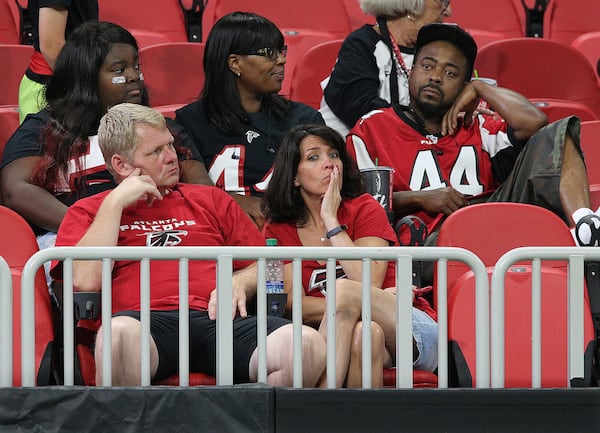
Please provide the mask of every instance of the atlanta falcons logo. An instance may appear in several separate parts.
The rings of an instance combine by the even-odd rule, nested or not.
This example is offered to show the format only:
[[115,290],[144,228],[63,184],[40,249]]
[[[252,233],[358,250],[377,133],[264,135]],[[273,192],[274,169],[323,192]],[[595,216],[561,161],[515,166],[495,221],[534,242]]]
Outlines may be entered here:
[[182,236],[187,236],[188,232],[184,230],[167,230],[163,231],[147,233],[139,236],[146,236],[146,246],[173,246],[177,245],[182,242]]
[[250,144],[254,138],[256,138],[260,136],[260,134],[254,131],[248,130],[246,133],[247,142]]

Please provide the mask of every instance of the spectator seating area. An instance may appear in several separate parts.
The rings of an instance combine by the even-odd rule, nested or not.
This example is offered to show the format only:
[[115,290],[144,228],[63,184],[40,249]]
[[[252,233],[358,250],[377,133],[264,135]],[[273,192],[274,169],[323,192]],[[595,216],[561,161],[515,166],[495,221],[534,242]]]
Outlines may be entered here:
[[[438,303],[440,338],[448,336],[450,369],[439,373],[443,383],[438,384],[435,375],[424,372],[414,372],[411,383],[416,387],[455,386],[489,388],[490,370],[477,363],[489,358],[489,340],[502,339],[505,348],[504,387],[511,388],[546,387],[561,388],[591,383],[594,333],[587,294],[582,290],[580,299],[569,294],[576,289],[567,272],[565,258],[583,254],[579,248],[572,248],[573,241],[568,229],[560,219],[545,209],[529,205],[505,203],[487,203],[466,207],[450,216],[440,232],[440,243],[443,248],[387,248],[369,253],[352,249],[335,257],[355,260],[387,254],[386,260],[401,255],[412,255],[414,259],[435,260],[446,257],[448,268],[446,302]],[[42,269],[26,261],[38,251],[34,236],[26,222],[14,212],[0,205],[0,226],[7,241],[0,250],[0,255],[7,260],[12,275],[14,291],[14,384],[20,384],[20,336],[26,352],[35,351],[34,376],[30,375],[29,364],[23,366],[23,383],[28,386],[48,384],[48,377],[61,381],[62,352],[53,341],[61,339],[59,327],[55,328]],[[542,261],[539,271],[529,260],[513,263],[503,277],[504,297],[493,297],[500,289],[492,280],[490,305],[488,291],[488,275],[492,275],[503,254],[524,244],[538,247],[529,257],[538,257],[547,245],[571,247],[567,254],[561,253],[561,261]],[[161,249],[147,248],[144,252],[120,251],[120,259],[142,260],[191,258],[196,259],[219,259],[219,255],[251,254],[257,258],[261,257],[262,246],[248,249],[257,252],[237,251],[232,248],[213,248],[201,247],[195,250],[182,248]],[[92,333],[80,329],[75,333],[79,357],[77,366],[83,384],[94,385],[94,369],[91,345],[98,321],[82,320],[79,324]],[[489,333],[490,309],[498,299],[504,306],[503,333]],[[74,318],[105,318],[104,313],[100,314],[100,299],[92,307],[87,296]],[[305,248],[298,247],[293,251],[286,251],[286,258],[331,257],[327,247],[307,253]],[[78,258],[74,247],[69,251],[53,252],[51,248],[43,251],[47,259]],[[213,385],[215,379],[203,374],[192,374],[189,383],[193,385]],[[386,386],[396,385],[394,370],[385,371]],[[35,318],[34,331],[21,331],[21,320],[31,324]],[[179,378],[174,376],[156,385],[179,385]],[[410,316],[399,316],[398,326],[410,326]],[[32,272],[36,272],[34,292],[27,289]],[[400,274],[410,269],[411,262],[398,263]],[[581,333],[582,340],[573,340],[568,328]],[[583,372],[582,377],[571,377],[574,366]],[[538,351],[544,364],[536,366],[534,354]],[[117,252],[104,249],[100,257],[108,257]],[[538,281],[541,304],[535,304]],[[595,256],[589,256],[597,261],[600,257],[600,250],[593,249]],[[69,290],[65,287],[64,300],[72,299]],[[74,368],[65,361],[65,374]],[[574,344],[575,354],[568,352],[569,343]],[[65,330],[73,326],[71,321],[64,321]],[[73,379],[66,376],[64,384],[73,384]],[[489,238],[489,242],[481,243],[484,232]],[[526,226],[522,221],[535,221],[535,225]],[[5,330],[6,320],[0,320],[0,326]],[[334,345],[327,351],[333,355],[336,350]],[[536,367],[541,381],[536,384]],[[577,281],[583,282],[583,268]],[[568,316],[576,320],[571,328]],[[444,362],[444,352],[440,352],[440,362]],[[467,266],[460,266],[456,260],[464,261]],[[542,337],[536,338],[536,326]],[[481,340],[477,338],[478,332],[485,337]],[[222,292],[223,299],[227,299],[227,292]],[[28,313],[35,307],[35,316]],[[327,314],[335,314],[333,307]],[[28,338],[35,336],[35,344]]]
[[[283,3],[271,0],[210,0],[202,2],[187,0],[118,1],[114,0],[99,0],[100,19],[116,22],[132,31],[140,43],[140,55],[151,104],[168,116],[173,116],[176,109],[199,97],[203,84],[202,59],[205,39],[215,21],[224,14],[236,10],[250,10],[270,18],[282,29],[288,49],[286,76],[281,93],[318,109],[322,93],[320,83],[330,72],[342,41],[348,33],[374,19],[361,11],[357,0],[300,1],[290,0]],[[478,0],[452,0],[453,14],[449,21],[455,22],[472,32],[480,47],[476,68],[479,76],[495,78],[499,85],[515,89],[529,98],[553,120],[573,114],[582,118],[582,146],[586,155],[594,206],[600,206],[600,176],[597,167],[600,132],[600,79],[597,69],[600,56],[600,3],[586,0],[497,0],[493,2],[482,2]],[[32,46],[21,44],[24,16],[20,8],[26,6],[26,0],[0,0],[0,55],[3,65],[0,71],[0,152],[18,124],[17,100],[19,83],[31,55]],[[525,37],[533,32],[540,37]],[[525,11],[524,4],[534,12]]]

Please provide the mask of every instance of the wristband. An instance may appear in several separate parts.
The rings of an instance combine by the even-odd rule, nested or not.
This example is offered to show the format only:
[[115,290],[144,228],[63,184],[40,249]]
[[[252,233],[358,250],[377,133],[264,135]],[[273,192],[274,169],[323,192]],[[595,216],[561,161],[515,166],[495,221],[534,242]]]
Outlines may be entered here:
[[327,239],[331,239],[334,236],[342,232],[343,231],[347,230],[347,225],[343,224],[343,225],[338,226],[328,231],[325,236]]

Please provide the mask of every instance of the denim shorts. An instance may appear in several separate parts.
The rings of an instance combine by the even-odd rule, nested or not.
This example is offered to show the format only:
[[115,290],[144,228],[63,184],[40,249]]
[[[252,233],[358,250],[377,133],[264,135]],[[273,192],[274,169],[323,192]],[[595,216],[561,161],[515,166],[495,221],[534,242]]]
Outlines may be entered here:
[[431,318],[428,314],[414,307],[412,309],[412,328],[413,336],[416,342],[419,352],[419,356],[413,364],[415,369],[433,372],[437,368],[438,362],[438,325],[436,321]]

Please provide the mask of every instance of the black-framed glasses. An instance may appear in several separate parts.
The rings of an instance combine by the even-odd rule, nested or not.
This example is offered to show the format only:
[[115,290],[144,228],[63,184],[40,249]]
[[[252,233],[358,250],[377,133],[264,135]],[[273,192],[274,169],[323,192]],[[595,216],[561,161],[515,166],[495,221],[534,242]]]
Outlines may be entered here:
[[272,61],[276,60],[281,56],[285,58],[287,57],[287,49],[288,51],[287,45],[282,46],[284,47],[278,48],[268,47],[257,49],[253,51],[247,53],[246,55],[256,55],[264,57]]

